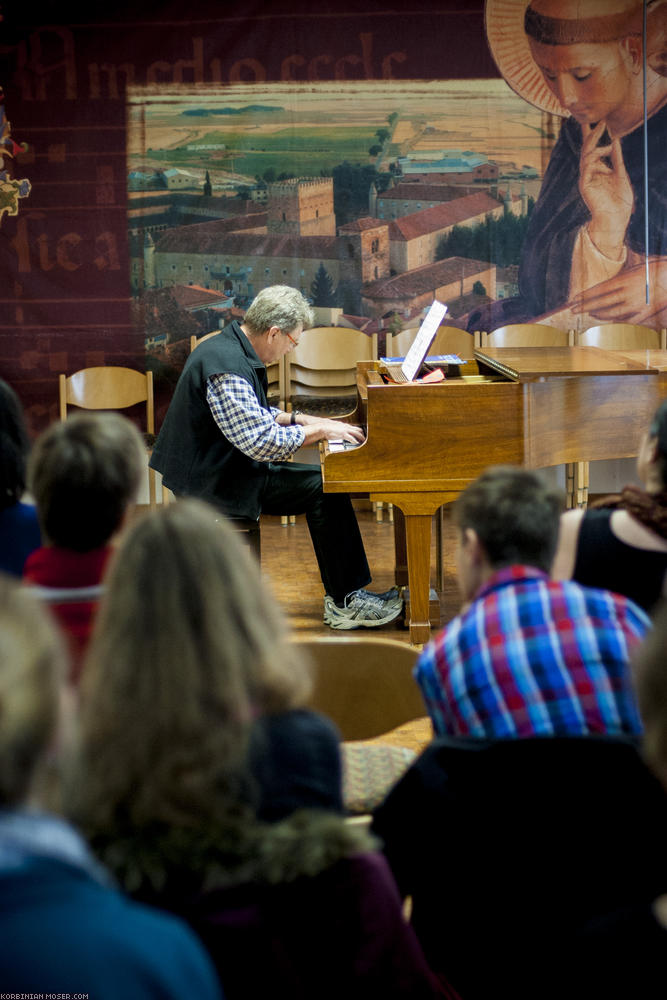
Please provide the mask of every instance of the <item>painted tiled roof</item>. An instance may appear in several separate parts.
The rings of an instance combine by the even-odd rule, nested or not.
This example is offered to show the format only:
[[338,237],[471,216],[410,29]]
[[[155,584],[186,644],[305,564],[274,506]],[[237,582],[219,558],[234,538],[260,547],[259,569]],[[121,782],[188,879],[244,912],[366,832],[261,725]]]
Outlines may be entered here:
[[186,285],[178,284],[170,287],[174,298],[184,309],[192,309],[221,304],[221,303],[226,302],[228,297],[223,293],[219,291],[213,291],[197,285]]
[[499,208],[503,204],[484,190],[473,194],[421,210],[390,222],[390,240],[395,241],[408,241],[455,225],[480,216]]
[[338,242],[336,236],[300,236],[283,234],[230,232],[229,220],[216,220],[177,228],[165,233],[158,241],[156,248],[158,253],[199,253],[206,254],[223,253],[227,255],[306,258],[338,259]]
[[493,265],[488,262],[461,257],[453,257],[386,279],[380,279],[364,286],[362,292],[365,297],[376,299],[393,299],[402,298],[409,299],[433,289],[490,269]]
[[472,185],[456,186],[449,184],[402,182],[395,187],[378,195],[378,201],[395,200],[428,202],[426,201],[443,202],[459,198],[463,195],[476,193]]
[[388,222],[367,216],[338,227],[339,234],[347,234],[386,227]]

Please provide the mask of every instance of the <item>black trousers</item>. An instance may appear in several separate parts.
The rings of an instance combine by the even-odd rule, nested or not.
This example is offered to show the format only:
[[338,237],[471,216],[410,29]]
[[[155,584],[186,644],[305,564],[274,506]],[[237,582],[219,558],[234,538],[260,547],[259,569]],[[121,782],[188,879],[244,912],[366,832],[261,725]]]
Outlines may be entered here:
[[270,463],[267,485],[261,499],[261,511],[269,515],[305,514],[325,592],[340,603],[350,592],[368,585],[371,575],[355,513],[349,495],[342,493],[323,493],[320,466],[293,462]]

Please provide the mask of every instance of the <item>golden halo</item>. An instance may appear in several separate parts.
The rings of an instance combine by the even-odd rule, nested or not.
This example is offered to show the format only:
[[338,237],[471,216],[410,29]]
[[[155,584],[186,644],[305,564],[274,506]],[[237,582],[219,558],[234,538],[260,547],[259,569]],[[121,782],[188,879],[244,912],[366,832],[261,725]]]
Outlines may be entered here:
[[548,87],[541,72],[533,59],[524,26],[524,15],[529,4],[528,0],[486,0],[485,11],[486,35],[493,57],[500,72],[513,91],[540,110],[563,117],[570,116]]

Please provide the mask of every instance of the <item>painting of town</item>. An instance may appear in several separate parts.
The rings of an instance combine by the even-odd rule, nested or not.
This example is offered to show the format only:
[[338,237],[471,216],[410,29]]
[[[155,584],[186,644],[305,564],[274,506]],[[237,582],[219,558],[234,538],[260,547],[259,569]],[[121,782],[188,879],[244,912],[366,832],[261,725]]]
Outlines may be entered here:
[[516,293],[518,266],[526,227],[558,129],[558,121],[531,107],[500,80],[463,81],[232,85],[224,87],[139,87],[130,89],[128,116],[128,219],[133,303],[152,361],[177,371],[190,349],[190,340],[240,317],[255,294],[266,285],[282,283],[298,287],[312,302],[320,325],[345,325],[380,334],[414,326],[435,297],[449,304],[448,322],[466,329],[474,309]]

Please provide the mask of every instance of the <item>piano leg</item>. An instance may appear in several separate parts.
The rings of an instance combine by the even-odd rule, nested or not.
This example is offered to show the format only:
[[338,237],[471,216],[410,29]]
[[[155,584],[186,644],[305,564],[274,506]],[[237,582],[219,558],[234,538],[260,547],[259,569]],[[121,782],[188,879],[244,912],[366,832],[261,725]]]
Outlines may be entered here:
[[410,598],[410,618],[409,622],[410,638],[412,644],[422,644],[429,641],[431,632],[429,609],[431,532],[432,514],[411,514],[405,517],[405,521]]
[[[422,644],[429,641],[431,633],[430,597],[431,593],[430,580],[431,536],[433,516],[441,506],[455,500],[458,494],[454,492],[430,493],[371,493],[371,499],[393,503],[396,564],[395,579],[398,586],[408,586],[410,615],[408,623],[411,644]],[[435,617],[439,619],[439,608]]]

